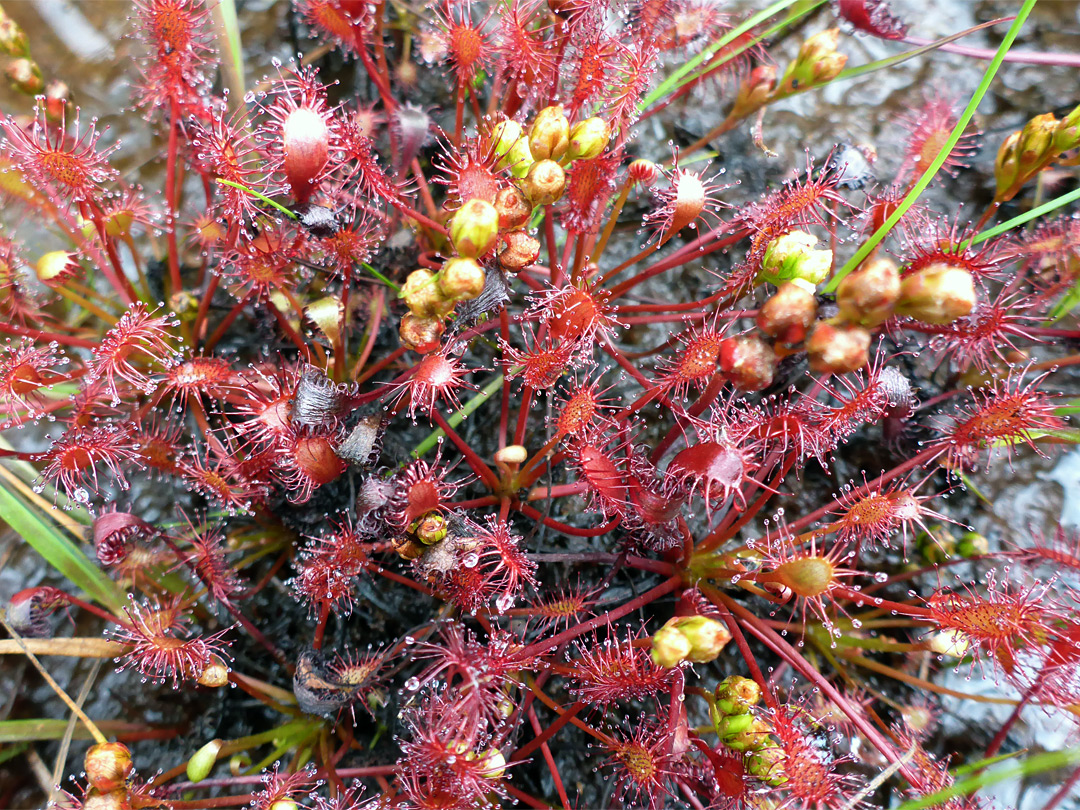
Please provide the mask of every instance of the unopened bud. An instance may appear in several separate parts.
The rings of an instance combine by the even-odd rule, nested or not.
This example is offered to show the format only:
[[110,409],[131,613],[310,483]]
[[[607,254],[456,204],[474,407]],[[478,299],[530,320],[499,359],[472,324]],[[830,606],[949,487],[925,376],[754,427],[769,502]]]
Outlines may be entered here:
[[1058,154],[1071,150],[1080,146],[1080,104],[1060,121],[1054,134],[1053,151]]
[[1019,162],[1017,149],[1021,136],[1021,132],[1017,131],[1010,134],[1000,146],[995,161],[996,199],[1003,201],[1009,199],[1016,191],[1022,183],[1019,176]]
[[439,348],[441,337],[445,329],[444,323],[438,318],[418,316],[407,312],[402,318],[399,327],[399,337],[404,347],[421,354],[426,354]]
[[49,252],[41,256],[35,265],[35,271],[38,278],[42,283],[48,286],[59,286],[71,279],[81,277],[83,270],[77,259],[76,254],[60,250]]
[[469,258],[453,258],[446,262],[439,274],[439,285],[444,296],[454,301],[472,300],[481,294],[484,288],[486,275],[483,267],[476,260]]
[[1059,122],[1051,112],[1031,118],[1021,131],[1021,136],[1017,148],[1020,172],[1029,175],[1046,165],[1047,160],[1052,154],[1054,138]]
[[756,681],[740,676],[729,676],[715,688],[718,709],[725,715],[745,714],[761,700],[761,689]]
[[970,645],[966,636],[960,630],[942,630],[932,635],[927,643],[929,650],[939,655],[962,658],[967,654]]
[[494,457],[495,463],[501,466],[519,465],[528,459],[528,452],[526,448],[520,445],[509,445],[495,452]]
[[391,538],[391,546],[397,555],[402,559],[408,561],[417,559],[423,555],[426,547],[422,544],[404,536]]
[[758,273],[755,282],[760,284],[766,282],[778,285],[786,281],[797,281],[812,291],[828,274],[831,268],[833,256],[831,250],[819,250],[814,247],[818,241],[816,237],[804,231],[792,231],[771,241],[767,246],[763,261],[762,268]]
[[840,32],[838,28],[832,28],[814,35],[804,42],[797,57],[789,66],[780,85],[782,93],[786,94],[829,81],[837,76],[842,70],[848,58],[837,51]]
[[655,162],[640,158],[634,160],[629,164],[628,171],[628,175],[633,182],[648,187],[652,186],[661,175],[661,169]]
[[455,248],[460,255],[468,258],[475,259],[487,252],[494,243],[499,227],[499,215],[492,203],[479,199],[471,199],[464,203],[454,215],[449,229],[451,238]]
[[308,107],[298,107],[287,115],[282,126],[283,169],[295,199],[301,202],[306,201],[314,191],[314,185],[327,162],[329,153],[330,130],[324,116]]
[[126,745],[118,742],[96,744],[90,747],[85,756],[84,769],[88,783],[94,788],[102,792],[108,792],[123,788],[134,767],[130,751]]
[[66,83],[57,79],[52,79],[47,83],[44,93],[44,104],[46,116],[53,121],[58,121],[62,119],[64,114],[66,105],[71,97],[70,88]]
[[18,24],[0,7],[0,52],[12,57],[19,58],[29,57],[30,51],[28,37]]
[[809,358],[810,368],[815,371],[831,373],[841,373],[852,372],[865,367],[869,360],[870,333],[865,328],[849,325],[837,326],[820,320],[812,329],[807,338],[805,345]]
[[221,739],[215,739],[203,746],[189,759],[186,769],[186,774],[189,781],[197,783],[208,777],[212,771],[223,743]]
[[210,688],[220,688],[226,686],[229,682],[229,668],[225,662],[218,655],[211,655],[210,661],[197,678],[197,683],[202,686]]
[[959,539],[956,546],[956,551],[959,556],[967,558],[984,555],[989,552],[989,543],[986,537],[980,533],[973,531],[966,531]]
[[739,389],[746,391],[758,391],[767,388],[772,382],[776,367],[776,356],[772,348],[760,338],[747,335],[724,338],[721,344],[719,365],[724,377]]
[[728,747],[740,751],[751,751],[760,749],[768,740],[771,729],[767,723],[754,715],[748,713],[724,716],[716,725],[717,733]]
[[804,339],[806,331],[816,318],[817,302],[813,293],[797,283],[789,282],[781,285],[775,294],[764,303],[757,314],[756,323],[759,329],[765,334],[775,338],[783,343],[799,343]]
[[943,325],[949,324],[971,312],[977,300],[973,277],[967,269],[938,261],[902,279],[900,294],[895,310],[897,314],[914,318],[929,324]]
[[594,158],[600,155],[606,147],[610,138],[611,130],[610,126],[601,117],[592,117],[576,123],[571,129],[569,136],[570,140],[566,156],[567,160],[585,160]]
[[521,230],[503,234],[501,238],[502,245],[497,254],[497,259],[501,267],[511,273],[517,273],[535,263],[539,257],[541,246],[540,241]]
[[842,318],[851,323],[866,327],[873,327],[881,324],[891,316],[900,294],[901,280],[896,264],[891,259],[880,257],[865,262],[856,270],[841,280],[836,290],[836,299]]
[[481,775],[485,778],[492,780],[501,778],[505,774],[507,763],[505,757],[498,749],[493,748],[482,752],[479,756],[481,771]]
[[570,129],[569,122],[561,105],[548,106],[538,112],[530,128],[528,142],[532,157],[537,161],[548,160],[559,161],[564,157],[569,146]]
[[690,640],[676,628],[668,624],[656,632],[652,638],[652,647],[651,654],[654,662],[658,665],[665,668],[672,668],[677,666],[690,655],[691,647]]
[[706,663],[716,659],[732,637],[725,623],[711,617],[698,615],[686,617],[677,617],[672,624],[690,641],[690,650],[685,658],[692,663]]
[[532,212],[532,207],[521,190],[512,186],[500,190],[496,195],[494,205],[498,215],[498,225],[500,230],[516,230],[525,226],[528,222]]
[[323,485],[331,482],[345,472],[347,465],[335,452],[332,443],[328,438],[320,436],[303,436],[296,441],[293,451],[293,462],[301,474],[317,485]]
[[430,514],[415,523],[412,529],[418,540],[426,545],[432,545],[444,539],[448,532],[447,520],[440,514]]
[[776,787],[784,785],[788,780],[785,771],[786,754],[780,747],[770,746],[763,746],[748,755],[746,759],[746,771],[761,781]]
[[749,75],[739,86],[733,107],[728,117],[732,119],[740,119],[745,118],[759,110],[770,98],[777,85],[777,69],[771,65],[759,65],[753,69]]
[[504,161],[509,155],[513,147],[523,136],[523,127],[519,122],[507,119],[499,122],[492,128],[490,138],[493,145],[494,155],[499,158],[498,168],[503,168],[507,165]]
[[455,302],[445,297],[438,283],[434,273],[424,268],[420,268],[410,273],[400,291],[400,296],[405,302],[411,313],[419,317],[432,317],[441,318],[446,316],[453,308]]
[[534,163],[530,168],[520,187],[526,197],[533,206],[549,205],[560,199],[565,189],[566,183],[565,173],[561,166],[553,159],[541,159]]
[[32,60],[25,58],[13,60],[4,70],[11,86],[20,92],[30,95],[36,95],[42,92],[44,85],[44,81],[39,66]]

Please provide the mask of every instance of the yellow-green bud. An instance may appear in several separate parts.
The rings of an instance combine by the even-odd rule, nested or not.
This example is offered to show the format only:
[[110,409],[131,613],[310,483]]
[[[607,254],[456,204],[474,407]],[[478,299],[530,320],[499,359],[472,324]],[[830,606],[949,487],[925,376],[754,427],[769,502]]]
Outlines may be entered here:
[[956,547],[956,550],[959,555],[966,558],[987,554],[989,551],[989,544],[987,538],[983,535],[974,531],[968,531],[961,535]]
[[772,746],[767,746],[750,754],[746,759],[747,772],[767,783],[779,787],[788,781],[784,773],[784,763],[786,758],[782,749]]
[[444,295],[454,301],[471,300],[480,295],[484,288],[486,277],[484,269],[476,260],[469,258],[452,258],[445,263],[439,275],[439,285]]
[[29,57],[30,51],[28,37],[18,24],[0,7],[0,51],[9,56],[17,58]]
[[960,630],[942,630],[932,635],[927,642],[930,651],[942,656],[948,656],[962,659],[967,653],[970,645],[966,636]]
[[1080,146],[1080,104],[1058,123],[1054,136],[1053,151],[1058,154]]
[[759,65],[753,69],[749,75],[740,85],[737,92],[735,101],[729,116],[732,120],[745,118],[757,111],[768,101],[777,85],[777,71],[775,67],[770,65]]
[[199,782],[208,777],[213,769],[219,752],[223,744],[223,740],[215,739],[203,746],[189,759],[186,769],[186,774],[190,782]]
[[497,749],[491,748],[479,754],[480,764],[483,769],[481,775],[485,778],[494,780],[500,778],[505,774],[507,763],[504,755]]
[[938,261],[902,279],[900,295],[895,308],[897,314],[911,317],[929,324],[946,325],[971,312],[977,300],[977,296],[972,275],[964,268]]
[[492,137],[496,144],[496,154],[500,156],[496,167],[500,169],[508,167],[513,176],[520,178],[525,176],[534,159],[529,147],[528,138],[524,135],[522,125],[515,121],[501,121],[493,130]]
[[197,678],[197,683],[202,686],[210,688],[221,688],[229,683],[229,667],[222,658],[216,655],[212,654],[209,662]]
[[1021,135],[1020,130],[1010,134],[1000,146],[995,161],[996,200],[1005,200],[1011,198],[1019,184],[1019,164],[1017,148]]
[[1055,133],[1060,123],[1052,113],[1047,113],[1032,117],[1023,128],[1017,148],[1020,172],[1028,175],[1046,165],[1047,161],[1052,155]]
[[429,514],[413,525],[412,529],[418,539],[426,545],[432,545],[444,539],[448,532],[447,522],[443,516],[436,514]]
[[30,95],[40,94],[44,88],[44,80],[38,64],[31,59],[21,58],[13,61],[6,67],[5,73],[12,87],[20,92]]
[[715,660],[732,637],[725,623],[711,617],[699,616],[679,617],[672,623],[686,637],[690,644],[690,650],[685,658],[692,663],[705,663]]
[[454,215],[449,231],[454,247],[461,256],[474,259],[486,253],[493,245],[499,229],[499,215],[492,203],[479,199],[471,199],[464,203]]
[[575,124],[569,134],[569,146],[565,157],[570,160],[591,159],[600,155],[606,147],[610,138],[611,132],[610,126],[601,117],[591,117]]
[[522,191],[533,206],[549,205],[557,201],[563,194],[566,184],[565,172],[555,160],[549,159],[541,159],[534,163],[530,168],[527,175],[520,185]]
[[792,231],[773,240],[767,246],[762,267],[755,280],[758,284],[767,282],[778,285],[787,281],[793,281],[801,283],[811,291],[828,275],[832,265],[832,251],[814,249],[818,241],[815,236],[803,231]]
[[832,28],[814,35],[804,42],[797,57],[789,66],[780,84],[781,94],[788,94],[800,89],[829,81],[837,76],[842,70],[848,57],[836,51],[840,33],[839,28]]
[[77,262],[76,254],[67,251],[59,250],[43,254],[38,260],[35,266],[35,271],[38,278],[42,283],[51,286],[57,286],[72,278],[82,276],[82,266]]
[[409,308],[411,313],[420,318],[445,317],[453,308],[454,302],[444,296],[434,274],[427,269],[421,268],[411,272],[407,278],[400,292],[400,296]]
[[762,747],[768,740],[768,736],[771,731],[769,724],[752,714],[729,715],[722,717],[716,725],[716,731],[727,746],[740,751],[756,750]]
[[716,686],[715,693],[718,709],[725,715],[745,714],[761,700],[761,689],[757,682],[751,679],[740,676],[730,676]]
[[669,624],[663,627],[653,635],[651,655],[655,663],[661,667],[670,668],[678,666],[691,653],[691,644],[689,639],[673,626]]
[[548,160],[560,161],[566,153],[569,146],[570,126],[562,105],[554,105],[542,109],[537,114],[530,128],[528,143],[532,157],[537,161]]

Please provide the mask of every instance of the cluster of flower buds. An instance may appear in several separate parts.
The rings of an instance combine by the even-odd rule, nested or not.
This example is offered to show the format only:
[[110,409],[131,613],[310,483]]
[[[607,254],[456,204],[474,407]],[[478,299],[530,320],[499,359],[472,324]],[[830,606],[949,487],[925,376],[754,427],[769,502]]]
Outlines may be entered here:
[[684,662],[697,663],[705,663],[715,660],[732,637],[725,624],[712,617],[698,615],[673,617],[652,636],[652,658],[657,665],[667,668],[673,668]]
[[797,57],[788,67],[781,80],[775,98],[781,98],[807,88],[827,83],[836,77],[843,69],[847,60],[847,56],[838,52],[837,48],[841,31],[837,28],[831,28],[814,35],[803,42]]
[[534,209],[559,201],[567,185],[566,167],[575,160],[596,158],[607,147],[611,132],[610,127],[601,117],[588,118],[571,125],[561,105],[547,107],[538,112],[527,131],[517,120],[503,120],[494,127],[489,136],[498,160],[497,168],[508,170],[515,183],[499,190],[492,200],[476,198],[466,200],[454,213],[449,225],[450,241],[456,254],[437,273],[423,268],[412,271],[400,293],[410,311],[401,321],[400,335],[405,345],[424,354],[438,347],[445,321],[453,312],[457,302],[473,300],[483,292],[487,278],[485,266],[493,258],[503,272],[515,274],[534,264],[540,253],[540,242],[526,230]]
[[57,120],[61,118],[69,90],[66,84],[55,79],[46,83],[39,65],[31,56],[29,40],[24,30],[0,6],[0,53],[11,58],[4,71],[10,85],[16,91],[32,96],[42,95],[44,99],[44,109],[50,119]]
[[718,684],[714,691],[715,700],[711,704],[711,719],[718,736],[727,747],[744,755],[745,771],[766,782],[774,785],[782,784],[785,779],[782,772],[783,751],[773,743],[771,736],[773,729],[769,722],[754,711],[761,698],[761,689],[756,681],[740,676],[729,676]]
[[121,743],[101,743],[91,746],[85,755],[84,770],[88,783],[87,793],[81,806],[89,810],[119,810],[130,807],[128,780],[134,768],[130,750]]
[[1000,203],[1012,199],[1029,180],[1058,160],[1064,153],[1080,146],[1080,105],[1059,121],[1051,112],[1036,116],[1027,122],[1023,128],[1010,134],[999,148],[995,163],[996,196],[995,201]]

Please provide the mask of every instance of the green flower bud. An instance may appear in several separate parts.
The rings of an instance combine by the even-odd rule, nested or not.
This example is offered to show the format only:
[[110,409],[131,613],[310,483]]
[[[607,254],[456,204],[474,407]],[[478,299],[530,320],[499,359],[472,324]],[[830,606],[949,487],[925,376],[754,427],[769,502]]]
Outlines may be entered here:
[[1022,129],[1017,149],[1020,173],[1029,176],[1045,166],[1052,155],[1054,139],[1059,123],[1052,112],[1032,117]]
[[960,630],[942,630],[932,635],[928,640],[927,645],[930,651],[942,656],[948,656],[962,659],[967,653],[970,645],[966,636]]
[[801,89],[829,81],[837,76],[842,70],[847,60],[847,56],[839,53],[836,49],[839,41],[840,32],[838,28],[832,28],[814,35],[804,42],[797,57],[789,66],[780,84],[781,95],[789,94]]
[[996,199],[1002,201],[1010,198],[1022,182],[1019,178],[1019,163],[1017,151],[1017,146],[1020,140],[1021,132],[1017,131],[1010,134],[1000,146],[995,161]]
[[739,86],[734,104],[728,117],[732,119],[743,119],[754,113],[767,103],[777,85],[777,71],[775,67],[770,65],[759,65],[752,70],[750,74]]
[[900,295],[894,312],[931,324],[942,325],[949,324],[972,311],[977,300],[977,296],[972,275],[964,268],[938,261],[902,279]]
[[471,199],[464,203],[454,215],[449,230],[454,247],[460,255],[474,259],[486,253],[493,245],[499,229],[499,215],[492,203],[479,199]]
[[495,153],[500,157],[497,165],[497,169],[509,168],[512,175],[521,178],[525,176],[534,159],[529,147],[528,139],[523,133],[523,128],[519,122],[506,120],[497,124],[492,133],[492,137],[496,144]]
[[752,714],[730,715],[723,717],[717,725],[716,729],[719,736],[728,747],[741,751],[757,750],[764,746],[768,741],[771,728],[766,722]]
[[690,643],[690,650],[684,658],[693,663],[705,663],[715,660],[732,637],[726,625],[715,618],[700,615],[687,617],[678,617],[672,623]]
[[771,241],[767,246],[762,267],[754,282],[758,284],[767,282],[778,285],[786,281],[797,281],[807,286],[812,291],[828,274],[832,265],[832,250],[818,250],[814,248],[818,241],[816,237],[803,231],[792,231]]
[[575,124],[569,134],[569,146],[565,157],[569,160],[590,159],[597,157],[604,151],[610,138],[611,132],[610,126],[600,117],[591,117]]
[[28,37],[19,25],[0,7],[0,52],[15,58],[29,58],[30,52]]
[[444,317],[453,310],[454,302],[444,296],[434,274],[429,270],[423,268],[412,271],[409,275],[399,294],[409,308],[411,313],[419,318]]
[[199,782],[208,777],[213,769],[219,752],[224,742],[219,739],[215,739],[205,745],[192,755],[187,764],[186,773],[190,782]]
[[968,531],[961,535],[956,547],[956,551],[959,556],[966,558],[987,554],[989,550],[989,546],[987,538],[978,532]]
[[784,773],[785,754],[779,747],[768,746],[752,753],[746,758],[746,767],[748,772],[759,779],[771,785],[779,787],[788,781]]
[[1080,104],[1059,122],[1054,134],[1053,151],[1058,154],[1071,150],[1080,146]]
[[482,777],[493,780],[501,778],[505,774],[507,763],[504,755],[497,749],[492,748],[482,752],[479,756],[481,767],[483,768]]
[[528,143],[532,157],[537,161],[548,160],[560,161],[566,153],[569,146],[570,126],[562,105],[554,105],[542,109],[536,116],[530,128]]
[[761,689],[757,682],[751,679],[740,676],[730,676],[716,686],[715,693],[718,708],[724,715],[736,715],[749,713],[751,707],[757,704],[761,698]]
[[444,539],[448,532],[447,520],[441,515],[435,514],[430,514],[411,525],[410,529],[424,545],[432,545]]
[[691,642],[678,629],[668,624],[663,627],[653,635],[651,655],[655,663],[661,667],[670,668],[678,666],[691,653]]

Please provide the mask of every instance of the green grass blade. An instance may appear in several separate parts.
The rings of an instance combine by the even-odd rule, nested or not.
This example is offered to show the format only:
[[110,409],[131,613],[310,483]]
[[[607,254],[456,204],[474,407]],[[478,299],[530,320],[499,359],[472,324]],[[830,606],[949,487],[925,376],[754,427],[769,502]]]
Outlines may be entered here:
[[124,602],[123,591],[96,566],[75,543],[70,540],[52,520],[5,487],[0,486],[0,520],[6,523],[50,564],[93,599],[117,613],[121,612]]
[[999,68],[1021,29],[1037,0],[1025,0],[984,74],[980,83],[960,117],[950,136],[933,161],[890,216],[856,252],[834,276],[826,287],[825,292],[834,292],[842,279],[862,263],[899,221],[929,185],[948,158],[956,144],[962,136],[975,112],[989,88]]

